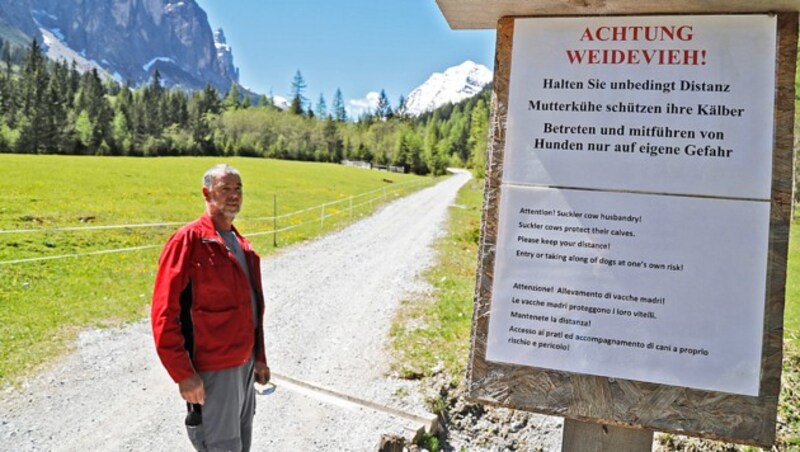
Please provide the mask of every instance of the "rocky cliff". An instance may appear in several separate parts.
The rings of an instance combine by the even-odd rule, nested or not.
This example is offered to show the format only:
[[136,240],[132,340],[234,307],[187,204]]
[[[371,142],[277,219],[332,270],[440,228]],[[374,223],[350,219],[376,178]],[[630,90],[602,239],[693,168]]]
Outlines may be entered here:
[[221,91],[227,91],[232,82],[238,82],[238,69],[234,66],[231,50],[224,41],[224,35],[220,29],[221,44],[215,41],[206,13],[192,0],[16,0],[1,2],[7,4],[0,8],[0,20],[44,44],[50,58],[77,59],[81,68],[97,67],[119,81],[128,81],[133,85],[147,84],[154,70],[158,69],[166,85],[197,89],[210,82]]

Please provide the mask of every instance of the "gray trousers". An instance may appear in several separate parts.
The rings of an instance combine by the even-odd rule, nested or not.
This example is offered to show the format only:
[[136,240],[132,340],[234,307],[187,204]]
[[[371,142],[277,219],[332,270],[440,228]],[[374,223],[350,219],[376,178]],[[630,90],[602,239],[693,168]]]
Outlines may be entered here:
[[205,393],[205,402],[202,408],[202,424],[195,426],[187,425],[188,435],[194,447],[201,452],[246,452],[250,450],[252,435],[252,426],[255,409],[254,371],[254,361],[252,357],[243,366],[217,371],[201,372],[200,376],[203,381]]

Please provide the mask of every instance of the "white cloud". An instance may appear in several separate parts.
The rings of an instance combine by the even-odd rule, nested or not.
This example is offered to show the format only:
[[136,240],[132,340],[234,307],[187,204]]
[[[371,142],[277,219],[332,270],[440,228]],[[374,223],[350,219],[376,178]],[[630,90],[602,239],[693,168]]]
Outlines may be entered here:
[[349,118],[356,120],[365,113],[374,111],[377,108],[380,95],[379,92],[368,92],[364,98],[356,99],[351,99],[347,101],[346,109]]

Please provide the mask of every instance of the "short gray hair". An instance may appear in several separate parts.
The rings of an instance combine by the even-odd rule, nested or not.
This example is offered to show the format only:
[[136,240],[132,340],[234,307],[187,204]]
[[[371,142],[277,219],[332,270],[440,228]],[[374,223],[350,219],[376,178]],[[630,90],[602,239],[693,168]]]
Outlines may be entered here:
[[202,182],[204,186],[210,189],[213,188],[213,185],[216,178],[225,175],[233,174],[241,177],[239,171],[233,167],[227,164],[218,164],[207,170],[203,176]]

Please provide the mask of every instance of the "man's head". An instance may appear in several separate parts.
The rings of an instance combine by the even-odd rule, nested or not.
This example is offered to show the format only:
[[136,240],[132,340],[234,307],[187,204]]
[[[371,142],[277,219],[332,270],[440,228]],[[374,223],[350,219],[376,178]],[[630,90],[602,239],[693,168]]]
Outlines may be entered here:
[[204,198],[206,202],[206,211],[212,218],[226,221],[227,223],[231,223],[240,210],[243,199],[243,195],[241,177],[238,171],[234,168],[226,164],[219,164],[209,169],[203,176],[203,186],[202,190]]

